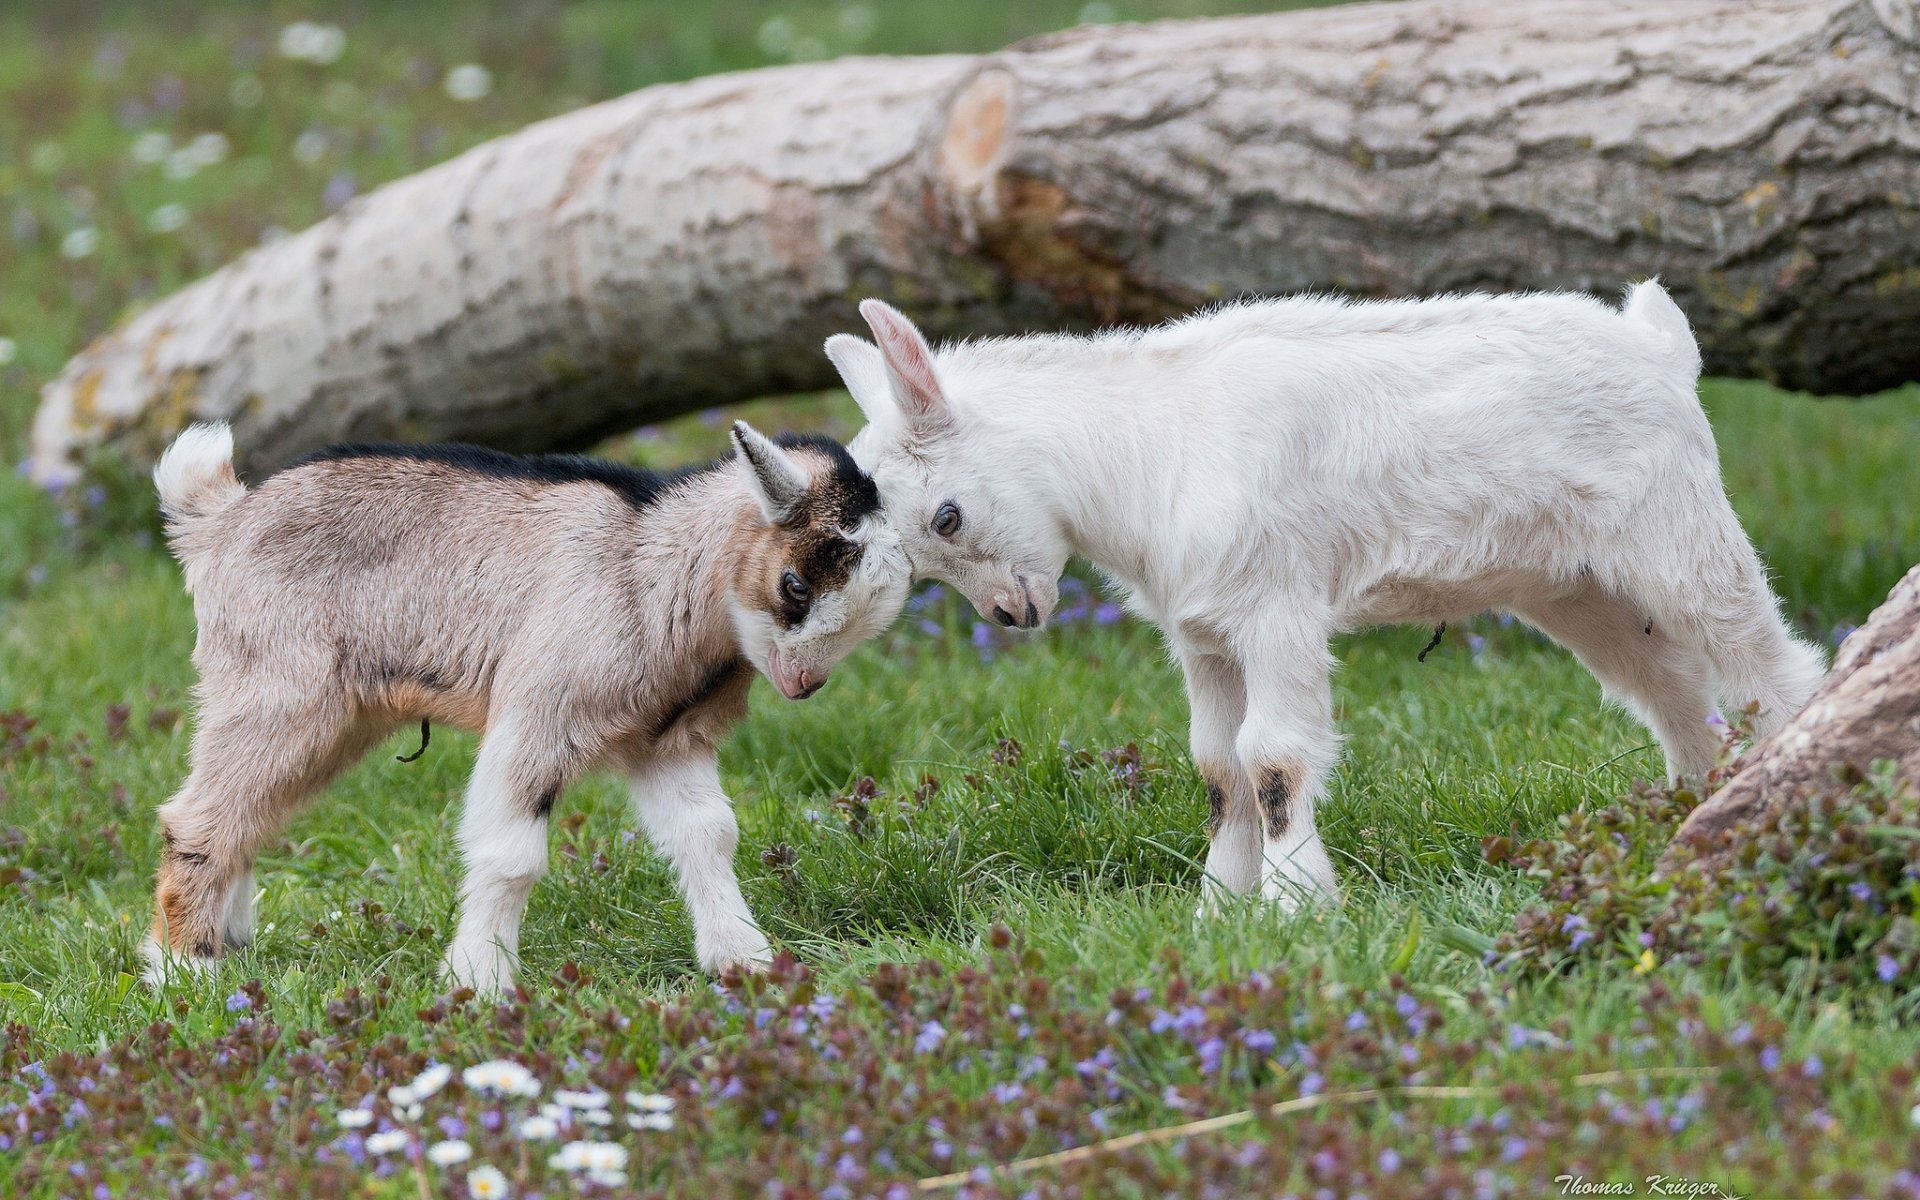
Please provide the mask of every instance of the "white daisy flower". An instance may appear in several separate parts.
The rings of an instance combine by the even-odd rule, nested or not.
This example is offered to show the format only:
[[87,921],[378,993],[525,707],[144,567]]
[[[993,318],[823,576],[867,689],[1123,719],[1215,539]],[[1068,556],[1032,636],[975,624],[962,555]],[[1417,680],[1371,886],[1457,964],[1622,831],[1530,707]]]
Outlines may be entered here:
[[387,1096],[389,1104],[396,1110],[403,1109],[415,1103],[416,1097],[410,1086],[398,1085],[388,1089]]
[[435,1165],[444,1167],[458,1164],[466,1161],[472,1157],[472,1148],[466,1141],[458,1139],[448,1139],[436,1143],[427,1149],[426,1156]]
[[366,1138],[366,1148],[369,1153],[375,1155],[385,1155],[403,1150],[411,1141],[411,1135],[406,1131],[397,1129],[374,1133]]
[[100,237],[98,230],[92,227],[82,227],[67,233],[60,243],[60,253],[68,259],[77,260],[90,256],[98,248]]
[[543,1115],[529,1117],[521,1121],[516,1131],[519,1137],[526,1140],[554,1140],[559,1134],[559,1124],[551,1118]]
[[592,1182],[600,1186],[608,1188],[622,1188],[628,1183],[628,1176],[624,1171],[612,1170],[590,1170],[586,1177]]
[[625,1097],[627,1105],[643,1112],[656,1113],[672,1112],[677,1104],[671,1096],[659,1093],[646,1093],[635,1091],[628,1091]]
[[631,1129],[663,1132],[673,1129],[675,1125],[675,1118],[671,1113],[657,1112],[628,1113],[627,1122]]
[[413,1097],[417,1100],[432,1096],[442,1089],[452,1076],[452,1068],[444,1064],[434,1063],[423,1069],[414,1079],[409,1086]]
[[185,206],[178,203],[169,203],[151,211],[146,222],[147,228],[152,232],[160,234],[173,233],[184,227],[187,222],[189,214]]
[[599,1089],[573,1090],[565,1089],[557,1089],[553,1094],[554,1102],[567,1109],[597,1109],[605,1107],[609,1100],[608,1093]]
[[492,75],[486,67],[472,62],[453,67],[446,75],[443,84],[446,94],[457,101],[472,102],[483,98],[490,93],[492,85]]
[[550,1157],[549,1165],[557,1169],[573,1172],[606,1172],[623,1171],[628,1161],[628,1151],[617,1143],[577,1141],[566,1144],[560,1152]]
[[493,1095],[531,1097],[538,1096],[542,1087],[531,1071],[519,1063],[506,1060],[494,1060],[467,1068],[462,1074],[463,1083],[468,1089]]
[[366,1109],[343,1109],[336,1114],[336,1120],[341,1127],[348,1129],[358,1129],[367,1126],[373,1119],[373,1113]]
[[483,1165],[471,1169],[466,1176],[466,1184],[469,1196],[474,1200],[506,1200],[510,1195],[510,1187],[504,1174],[492,1165]]
[[205,132],[196,136],[186,147],[186,151],[194,157],[201,166],[209,166],[218,164],[227,158],[230,148],[230,142],[226,135],[218,132]]
[[609,1111],[602,1109],[580,1111],[577,1117],[586,1124],[605,1126],[612,1124],[613,1116]]
[[172,148],[169,135],[160,131],[146,131],[137,137],[132,145],[131,155],[135,162],[148,166],[156,165],[165,160]]

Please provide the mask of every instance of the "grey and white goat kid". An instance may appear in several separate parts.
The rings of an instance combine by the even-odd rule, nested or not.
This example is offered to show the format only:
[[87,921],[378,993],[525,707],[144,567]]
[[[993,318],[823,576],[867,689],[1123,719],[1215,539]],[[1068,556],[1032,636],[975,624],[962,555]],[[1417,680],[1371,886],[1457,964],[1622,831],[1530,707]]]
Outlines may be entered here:
[[811,695],[848,651],[895,620],[911,571],[873,483],[837,443],[813,437],[769,439],[736,422],[733,457],[669,477],[575,456],[519,457],[468,446],[346,446],[313,454],[248,490],[237,481],[225,425],[193,426],[172,445],[154,471],[161,503],[197,614],[198,713],[189,779],[158,814],[164,842],[149,955],[157,973],[172,958],[207,960],[252,936],[254,857],[296,808],[395,729],[426,720],[483,732],[458,835],[465,866],[459,921],[445,964],[452,979],[490,993],[511,985],[528,894],[546,871],[548,814],[566,783],[596,766],[626,772],[639,822],[674,867],[693,920],[698,962],[709,971],[767,962],[770,947],[745,904],[732,867],[738,825],[717,773],[716,743],[742,716],[756,669],[793,700]]
[[1715,762],[1714,691],[1732,708],[1758,702],[1758,729],[1771,730],[1802,706],[1825,667],[1820,653],[1792,637],[1722,487],[1712,432],[1695,395],[1700,356],[1685,318],[1659,284],[1635,286],[1619,309],[1582,295],[1465,296],[1365,304],[1318,297],[1230,305],[1152,330],[992,340],[932,350],[907,318],[876,300],[860,306],[879,344],[836,335],[826,349],[870,422],[849,447],[881,487],[916,573],[953,582],[989,620],[1031,628],[1049,616],[1068,557],[1085,556],[1124,592],[1131,609],[1162,628],[1183,669],[1191,703],[1192,751],[1210,798],[1209,887],[1292,902],[1335,889],[1313,814],[1338,751],[1330,689],[1331,635],[1384,622],[1432,626],[1491,608],[1513,612],[1568,648],[1658,735],[1673,773],[1699,773]]

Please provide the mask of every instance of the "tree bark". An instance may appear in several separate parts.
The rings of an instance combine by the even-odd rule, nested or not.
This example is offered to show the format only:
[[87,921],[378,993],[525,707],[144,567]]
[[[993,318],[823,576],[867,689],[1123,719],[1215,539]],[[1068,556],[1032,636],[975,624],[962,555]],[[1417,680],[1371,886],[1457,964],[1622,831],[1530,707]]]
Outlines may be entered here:
[[[1907,574],[1865,624],[1845,639],[1832,671],[1800,714],[1754,746],[1737,766],[1737,773],[1690,814],[1675,836],[1663,867],[1672,869],[1686,856],[1695,868],[1713,871],[1732,854],[1741,831],[1788,808],[1851,790],[1876,763],[1889,761],[1908,787],[1920,791],[1920,565]],[[1682,845],[1693,851],[1691,856],[1675,854]]]
[[856,324],[855,302],[872,293],[900,302],[934,335],[953,336],[1160,319],[1219,298],[1328,288],[1360,295],[1419,295],[1459,289],[1581,288],[1604,293],[1658,272],[1695,322],[1710,369],[1823,392],[1863,393],[1920,377],[1920,21],[1913,0],[1410,0],[1267,16],[1074,29],[979,58],[851,59],[662,85],[537,125],[366,196],[305,233],[254,252],[134,317],[76,357],[45,390],[34,432],[33,471],[52,479],[101,442],[148,456],[190,417],[228,417],[256,469],[340,437],[464,438],[524,449],[567,446],[704,405],[832,384],[819,341]]

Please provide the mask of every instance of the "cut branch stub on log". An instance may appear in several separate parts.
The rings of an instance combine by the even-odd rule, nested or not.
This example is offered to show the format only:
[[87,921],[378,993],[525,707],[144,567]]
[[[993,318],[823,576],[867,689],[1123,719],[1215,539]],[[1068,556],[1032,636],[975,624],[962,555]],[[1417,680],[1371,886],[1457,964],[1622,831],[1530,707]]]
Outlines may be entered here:
[[1684,865],[1711,872],[1735,854],[1740,833],[1792,806],[1810,805],[1821,798],[1849,792],[1874,765],[1888,761],[1908,788],[1920,791],[1920,566],[1915,567],[1897,584],[1885,602],[1843,643],[1833,669],[1801,713],[1754,746],[1737,766],[1737,773],[1690,814],[1675,836],[1662,869]]
[[1865,393],[1920,375],[1920,63],[1912,0],[1512,0],[1409,0],[1265,16],[1074,29],[980,58],[853,59],[667,84],[542,123],[372,193],[301,235],[259,250],[139,314],[76,357],[46,389],[34,429],[32,470],[51,480],[103,442],[148,455],[191,417],[229,417],[249,466],[268,467],[338,438],[466,438],[519,449],[557,448],[714,403],[833,385],[821,339],[858,325],[854,304],[871,293],[905,305],[931,334],[957,336],[1159,319],[1216,299],[1332,288],[1366,296],[1566,287],[1606,292],[1659,273],[1696,323],[1709,369],[1825,392]]

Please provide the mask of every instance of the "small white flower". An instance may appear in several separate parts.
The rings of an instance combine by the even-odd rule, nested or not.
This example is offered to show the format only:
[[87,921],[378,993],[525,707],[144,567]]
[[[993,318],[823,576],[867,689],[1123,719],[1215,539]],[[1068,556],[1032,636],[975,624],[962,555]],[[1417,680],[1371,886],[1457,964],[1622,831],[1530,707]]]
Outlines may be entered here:
[[172,150],[166,157],[162,169],[165,178],[171,181],[183,181],[193,177],[200,170],[202,165],[198,158],[186,147]]
[[263,934],[271,934],[277,929],[277,924],[273,922],[269,922],[264,927],[262,931]]
[[346,46],[346,35],[338,26],[319,24],[307,21],[297,21],[283,28],[278,39],[278,49],[282,56],[326,66],[339,59]]
[[470,102],[482,99],[491,92],[492,78],[490,71],[480,64],[466,63],[454,67],[446,74],[443,84],[446,94],[457,101]]
[[450,1079],[452,1075],[452,1068],[444,1064],[434,1063],[423,1069],[414,1079],[409,1086],[414,1099],[424,1099],[433,1095],[440,1091]]
[[592,1182],[602,1187],[611,1188],[623,1188],[628,1181],[628,1176],[624,1171],[616,1170],[603,1170],[597,1169],[588,1171],[587,1178]]
[[215,165],[224,161],[230,150],[230,140],[222,133],[209,131],[199,134],[185,148],[201,166]]
[[373,1118],[372,1112],[366,1109],[341,1109],[336,1115],[337,1122],[342,1127],[348,1129],[357,1129],[362,1128],[370,1124]]
[[466,1161],[472,1157],[472,1148],[466,1141],[457,1139],[439,1141],[427,1149],[426,1156],[434,1164],[442,1167],[455,1165]]
[[598,1089],[579,1090],[557,1089],[553,1094],[553,1100],[562,1107],[570,1109],[597,1109],[605,1107],[608,1103],[609,1097],[605,1091]]
[[572,1111],[558,1104],[552,1103],[542,1104],[540,1115],[559,1124],[570,1124],[573,1116]]
[[[12,338],[0,337],[0,368],[10,364],[17,358],[17,344]],[[89,919],[88,928],[93,928],[92,923]]]
[[626,1149],[616,1143],[577,1141],[566,1144],[560,1152],[550,1157],[548,1165],[566,1171],[612,1172],[624,1170],[628,1157]]
[[98,248],[100,237],[98,230],[92,227],[81,227],[70,232],[61,240],[60,253],[68,259],[77,260],[90,256]]
[[603,1109],[596,1109],[583,1111],[577,1114],[580,1120],[587,1124],[602,1126],[612,1125],[613,1117],[611,1113]]
[[422,1118],[424,1110],[421,1104],[415,1103],[406,1107],[400,1115],[409,1122],[417,1122]]
[[625,1098],[628,1105],[643,1112],[656,1113],[673,1112],[677,1103],[672,1097],[664,1094],[628,1091]]
[[366,1149],[370,1154],[383,1155],[400,1151],[410,1143],[411,1135],[406,1131],[397,1129],[374,1133],[366,1138]]
[[494,1095],[532,1097],[537,1096],[541,1089],[539,1082],[527,1068],[518,1063],[507,1060],[495,1060],[467,1068],[462,1074],[463,1083],[469,1089]]
[[415,1103],[415,1094],[409,1086],[397,1085],[388,1089],[387,1098],[389,1103],[395,1110],[399,1110]]
[[520,1123],[516,1132],[520,1138],[528,1140],[551,1140],[557,1137],[559,1132],[558,1122],[549,1117],[542,1115],[527,1118]]
[[627,1123],[631,1129],[662,1132],[672,1130],[675,1125],[675,1118],[671,1113],[657,1112],[637,1112],[628,1114]]
[[[292,148],[292,153],[297,160],[308,165],[312,165],[320,161],[327,153],[330,145],[328,135],[320,129],[310,128],[301,133],[296,139]],[[333,917],[339,919],[340,914],[336,912]]]
[[147,131],[138,136],[132,145],[131,155],[135,162],[145,165],[156,165],[164,160],[172,149],[170,136],[162,131]]
[[510,1187],[503,1173],[491,1165],[483,1165],[471,1169],[466,1176],[466,1184],[469,1196],[474,1200],[503,1200],[510,1195]]
[[147,228],[152,232],[162,234],[175,232],[184,227],[188,219],[188,210],[180,203],[169,203],[154,210],[149,215],[146,222]]
[[329,920],[340,921],[343,917],[343,912],[340,910],[334,910],[329,915]]

